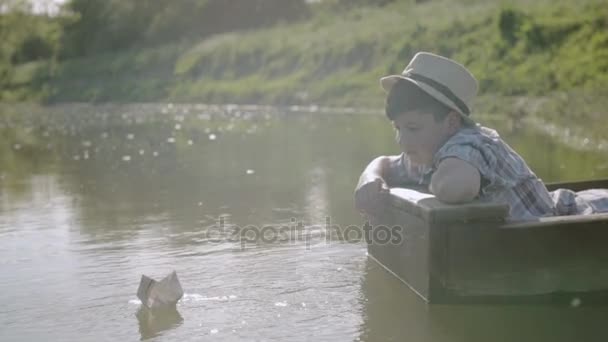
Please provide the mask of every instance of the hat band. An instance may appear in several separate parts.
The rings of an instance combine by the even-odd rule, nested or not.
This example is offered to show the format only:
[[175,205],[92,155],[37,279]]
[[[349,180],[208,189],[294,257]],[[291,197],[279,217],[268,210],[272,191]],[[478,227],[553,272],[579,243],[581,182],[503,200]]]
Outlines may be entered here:
[[409,72],[403,75],[404,76],[412,79],[426,84],[430,86],[452,101],[465,115],[469,116],[470,111],[467,105],[446,86],[430,78],[414,73]]

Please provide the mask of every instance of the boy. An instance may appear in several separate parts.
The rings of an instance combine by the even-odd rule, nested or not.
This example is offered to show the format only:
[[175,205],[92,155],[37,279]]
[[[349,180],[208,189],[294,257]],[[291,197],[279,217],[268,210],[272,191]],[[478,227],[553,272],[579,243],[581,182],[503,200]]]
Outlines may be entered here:
[[382,86],[388,93],[385,110],[396,130],[398,142],[403,153],[397,156],[381,156],[372,161],[362,173],[355,192],[355,205],[360,211],[370,213],[381,213],[383,198],[388,192],[389,187],[413,185],[426,186],[440,201],[453,204],[465,203],[474,200],[510,204],[509,220],[523,220],[555,214],[555,207],[551,196],[542,181],[532,172],[523,159],[500,138],[496,131],[477,125],[470,117],[470,106],[477,92],[477,82],[474,77],[465,67],[450,59],[430,53],[421,52],[415,55],[402,74],[384,77],[380,80]]

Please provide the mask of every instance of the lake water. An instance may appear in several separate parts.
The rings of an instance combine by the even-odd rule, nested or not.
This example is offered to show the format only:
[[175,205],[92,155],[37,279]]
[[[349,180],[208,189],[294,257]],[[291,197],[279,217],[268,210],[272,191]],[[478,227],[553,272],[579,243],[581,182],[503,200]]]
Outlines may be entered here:
[[[366,246],[360,241],[326,233],[325,222],[342,228],[363,223],[360,215],[353,210],[352,192],[362,168],[376,155],[396,152],[392,129],[382,116],[353,113],[308,113],[269,109],[256,110],[233,107],[150,105],[109,106],[66,105],[50,108],[4,107],[0,122],[0,325],[0,341],[241,341],[302,341],[306,340],[347,341],[605,341],[608,335],[605,324],[608,308],[595,307],[509,306],[428,306],[366,256]],[[608,152],[592,141],[576,147],[558,133],[550,137],[508,122],[490,118],[485,121],[498,129],[506,140],[527,159],[534,170],[547,182],[608,177]],[[174,311],[151,314],[142,310],[135,294],[142,274],[160,278],[176,269],[186,294]]]

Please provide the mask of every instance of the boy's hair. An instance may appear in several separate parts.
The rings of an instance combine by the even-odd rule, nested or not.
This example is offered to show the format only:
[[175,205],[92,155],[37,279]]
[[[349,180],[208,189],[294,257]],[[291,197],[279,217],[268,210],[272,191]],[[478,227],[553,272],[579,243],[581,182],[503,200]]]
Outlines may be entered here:
[[396,117],[403,113],[414,110],[422,110],[432,113],[437,122],[442,121],[449,113],[452,109],[441,103],[412,83],[406,80],[400,79],[392,87],[386,99],[385,112],[390,120],[395,120]]

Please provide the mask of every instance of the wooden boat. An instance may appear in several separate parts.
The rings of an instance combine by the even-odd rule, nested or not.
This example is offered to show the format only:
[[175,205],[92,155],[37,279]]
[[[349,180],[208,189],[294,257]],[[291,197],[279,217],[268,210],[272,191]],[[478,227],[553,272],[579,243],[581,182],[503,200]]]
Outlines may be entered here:
[[[561,216],[543,218],[533,221],[514,223],[504,222],[509,206],[478,203],[463,205],[442,204],[431,195],[413,189],[392,189],[383,214],[370,217],[371,225],[368,229],[368,255],[429,303],[496,303],[561,302],[574,305],[585,304],[608,303],[608,214]],[[608,188],[608,180],[549,184],[547,189],[567,188],[576,191],[594,188]],[[379,237],[389,231],[380,226],[400,229],[401,238],[394,238],[389,242]]]

